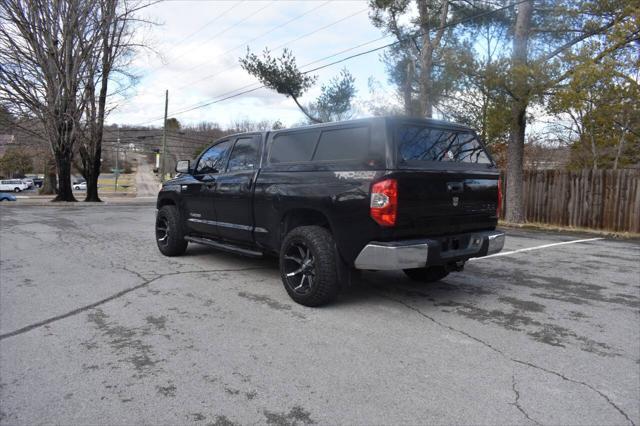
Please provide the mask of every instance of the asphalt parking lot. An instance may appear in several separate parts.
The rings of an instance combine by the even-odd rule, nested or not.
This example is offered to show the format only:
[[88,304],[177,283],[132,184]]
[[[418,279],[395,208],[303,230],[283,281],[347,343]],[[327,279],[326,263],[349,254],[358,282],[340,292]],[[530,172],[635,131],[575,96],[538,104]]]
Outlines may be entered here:
[[[433,285],[415,285],[399,273],[367,273],[333,305],[315,310],[294,304],[283,289],[275,261],[246,259],[191,244],[184,258],[164,258],[156,249],[153,234],[154,206],[102,206],[40,207],[0,206],[0,423],[5,424],[311,424],[640,424],[640,242],[526,231],[509,231],[504,255],[470,262],[464,271]],[[518,250],[583,239],[587,241],[523,251]]]

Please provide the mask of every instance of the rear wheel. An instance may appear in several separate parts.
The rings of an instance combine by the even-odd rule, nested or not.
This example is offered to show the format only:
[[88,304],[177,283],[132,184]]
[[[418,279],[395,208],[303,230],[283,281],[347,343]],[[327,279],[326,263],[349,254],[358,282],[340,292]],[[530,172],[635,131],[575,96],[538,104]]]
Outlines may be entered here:
[[180,215],[178,210],[175,206],[167,205],[161,208],[158,212],[156,220],[155,231],[156,240],[159,250],[166,256],[178,256],[183,254],[186,250],[188,243],[185,239],[180,220]]
[[14,192],[19,193],[17,192],[21,192],[21,189],[19,187],[15,187],[14,190]]
[[336,267],[335,244],[332,236],[325,228],[318,226],[303,226],[294,229],[286,235],[281,248],[280,257],[280,268],[282,280],[285,288],[290,297],[296,302],[303,305],[312,307],[330,303],[337,295],[340,289]]
[[444,266],[432,266],[430,267],[417,268],[409,269],[403,269],[404,273],[411,279],[415,281],[423,282],[428,283],[438,281],[446,277],[449,273]]

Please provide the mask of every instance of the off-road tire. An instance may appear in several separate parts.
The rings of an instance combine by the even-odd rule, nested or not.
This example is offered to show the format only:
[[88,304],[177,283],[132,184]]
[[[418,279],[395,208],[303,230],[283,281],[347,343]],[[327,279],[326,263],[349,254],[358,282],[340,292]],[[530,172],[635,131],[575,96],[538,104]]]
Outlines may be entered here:
[[[302,226],[293,229],[286,235],[281,247],[279,264],[283,284],[290,297],[299,304],[311,307],[317,307],[328,303],[335,299],[340,289],[337,270],[334,239],[328,230],[319,226]],[[301,294],[295,291],[291,283],[287,276],[287,270],[295,266],[292,261],[285,258],[288,252],[300,245],[306,246],[313,257],[314,275],[307,294]]]
[[449,273],[444,266],[432,266],[428,267],[409,269],[403,269],[404,273],[411,279],[415,281],[427,283],[438,281],[446,277]]
[[[188,243],[184,238],[184,233],[180,218],[180,214],[177,208],[172,205],[165,205],[158,211],[156,219],[156,242],[161,253],[166,256],[178,256],[185,253]],[[164,236],[162,234],[161,226],[167,224]],[[166,237],[165,240],[161,238]]]

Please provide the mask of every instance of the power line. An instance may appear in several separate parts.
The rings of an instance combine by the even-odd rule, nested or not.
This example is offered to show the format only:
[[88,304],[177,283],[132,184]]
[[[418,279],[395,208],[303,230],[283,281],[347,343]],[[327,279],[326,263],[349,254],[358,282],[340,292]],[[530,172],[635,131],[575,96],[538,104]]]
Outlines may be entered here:
[[[239,44],[234,47],[199,64],[185,71],[192,71],[202,66],[212,62],[216,59],[227,55],[232,52],[273,32],[284,27],[293,22],[328,4],[331,0],[327,0],[319,5],[314,7],[295,17],[283,23],[278,25],[263,33],[251,39]],[[202,80],[197,80],[197,81],[189,83],[185,85],[178,88],[179,89],[191,84]],[[230,69],[235,68],[235,67],[228,68],[220,72],[224,72]]]
[[[225,56],[232,52],[273,32],[284,27],[289,24],[309,14],[331,2],[332,0],[326,0],[326,1],[285,22],[274,27],[269,30],[230,49],[204,62],[198,64],[182,72],[188,72],[210,63],[215,59]],[[203,80],[220,74],[237,67],[237,65],[234,65],[218,72],[197,80],[178,87],[180,89]],[[184,52],[172,60],[174,60],[184,56],[186,52]],[[156,69],[157,70],[168,65],[167,63]],[[212,24],[212,21],[206,25]],[[150,73],[145,75],[147,76],[151,74]],[[239,3],[234,6],[235,8]]]
[[214,23],[227,14],[227,13],[236,8],[247,0],[242,0],[237,2],[217,16],[212,20],[208,22],[179,41],[177,44],[181,44],[182,43],[201,31],[205,28]]
[[[290,40],[271,49],[275,51],[279,50],[304,38],[308,37],[353,17],[367,10],[366,8],[355,12],[345,17],[341,18],[326,25],[303,35]],[[195,80],[178,87],[178,90],[209,79],[239,67],[238,63],[234,65]],[[233,51],[247,43],[244,43],[229,51]],[[191,71],[192,69],[186,70]]]
[[[214,40],[223,34],[236,27],[240,24],[247,21],[249,19],[262,11],[271,5],[276,1],[274,0],[262,7],[254,11],[240,20],[222,30],[211,37],[199,44],[209,43],[210,41]],[[174,58],[174,61],[184,56],[189,52],[193,50],[192,48],[182,52],[181,54]]]
[[[388,48],[393,46],[416,38],[426,34],[422,31],[417,31],[412,34],[402,39],[361,52],[357,53],[303,72],[303,74],[307,74],[365,55]],[[265,85],[245,90],[235,94],[225,95],[244,88],[257,84],[257,82],[234,90],[218,96],[224,96],[223,98],[211,100],[204,103],[195,105],[171,114],[173,116],[181,114],[205,107],[256,91],[265,87]],[[449,23],[441,27],[443,30],[449,28],[492,14],[514,7],[529,0],[520,0],[496,9],[484,11]],[[340,52],[313,62],[315,62],[338,56]],[[145,124],[159,120],[159,118],[143,123]],[[380,40],[387,37],[383,37],[375,40]],[[368,44],[375,41],[371,41],[363,44]],[[354,49],[350,47],[347,51]]]
[[[345,17],[339,19],[303,35],[295,38],[275,47],[273,50],[279,50],[295,42],[324,30],[332,26],[342,22],[367,10],[366,8],[357,11]],[[238,64],[235,65],[205,76],[197,80],[192,81],[177,88],[181,89],[211,78],[233,69],[238,68]],[[328,57],[317,60],[320,61],[343,53],[388,37],[390,36],[385,36],[348,49],[344,50]],[[216,98],[230,94],[238,90],[242,90],[260,83],[255,83],[255,82],[250,84],[216,96]],[[317,7],[281,25],[281,27],[324,5],[330,1],[330,0]],[[191,111],[191,107],[187,107],[187,109],[171,114],[172,116],[186,112]],[[143,125],[157,121],[162,118],[158,118],[141,123],[138,125]],[[224,53],[225,54],[236,49],[246,43],[242,44]],[[261,86],[254,89],[257,90],[265,86]],[[261,37],[260,36],[253,39],[254,40]],[[277,29],[276,27],[270,31]],[[186,71],[194,69],[192,68]],[[196,68],[200,66],[199,64]]]

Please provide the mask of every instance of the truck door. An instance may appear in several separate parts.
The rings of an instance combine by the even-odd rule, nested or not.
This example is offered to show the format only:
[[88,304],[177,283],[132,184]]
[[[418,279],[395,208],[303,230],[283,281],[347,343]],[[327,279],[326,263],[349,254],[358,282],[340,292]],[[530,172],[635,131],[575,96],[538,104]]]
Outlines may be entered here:
[[202,154],[197,163],[191,180],[181,185],[181,189],[187,226],[190,231],[195,234],[212,237],[216,237],[216,216],[214,202],[214,197],[217,181],[224,167],[232,140],[224,140],[210,147]]
[[216,214],[217,236],[223,239],[240,243],[249,243],[253,242],[254,223],[253,218],[253,192],[255,180],[258,172],[262,137],[258,135],[242,135],[236,139],[230,155],[226,171],[217,176],[214,200]]

